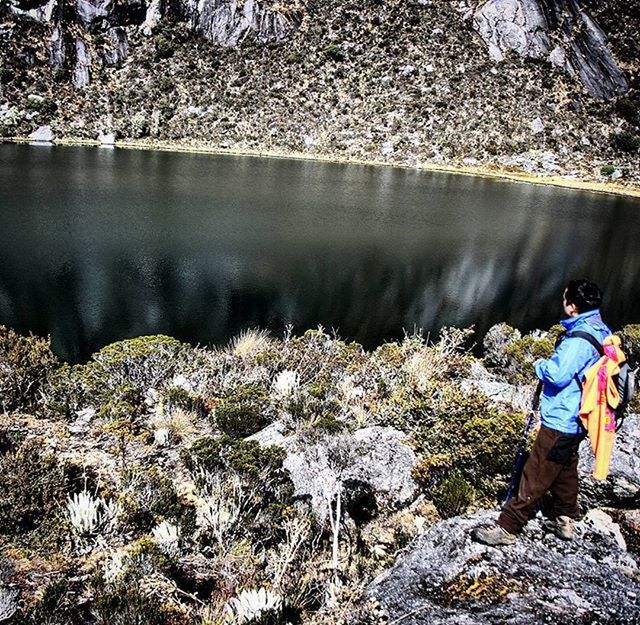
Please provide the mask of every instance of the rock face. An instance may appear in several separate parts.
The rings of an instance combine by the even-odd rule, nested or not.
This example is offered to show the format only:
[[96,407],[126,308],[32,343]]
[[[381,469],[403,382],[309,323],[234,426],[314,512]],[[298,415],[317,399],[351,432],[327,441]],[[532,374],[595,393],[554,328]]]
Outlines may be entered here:
[[[256,0],[181,0],[175,6],[155,0],[144,0],[128,2],[123,6],[114,0],[75,0],[75,11],[64,10],[62,0],[18,0],[9,7],[15,13],[25,14],[37,21],[54,24],[49,43],[50,66],[55,70],[63,69],[68,62],[72,69],[72,84],[79,89],[90,83],[92,62],[91,53],[80,32],[106,35],[106,44],[100,55],[106,65],[120,64],[128,55],[127,27],[137,27],[147,36],[151,35],[163,20],[187,19],[195,32],[214,42],[235,47],[251,34],[264,43],[281,40],[299,27],[303,18],[298,11],[281,12],[265,6]],[[67,48],[73,51],[67,54]]]
[[521,56],[548,61],[575,77],[579,78],[592,96],[599,98],[610,98],[628,91],[628,81],[608,50],[605,34],[591,17],[582,10],[576,0],[488,0],[477,7],[473,16],[473,26],[487,46],[492,57],[500,62],[510,50]]
[[594,465],[594,458],[588,441],[583,442],[580,453],[579,471],[581,480],[580,485],[580,497],[585,505],[608,505],[626,508],[640,508],[640,415],[628,415],[620,431],[616,436],[616,440],[611,459],[609,477],[604,481],[595,481],[592,477]]
[[412,625],[444,625],[500,623],[516,623],[523,625],[545,623],[580,624],[601,622],[623,624],[637,623],[640,613],[640,587],[637,561],[619,546],[609,532],[586,522],[577,523],[575,541],[566,543],[543,531],[539,520],[529,522],[526,534],[512,546],[497,548],[484,546],[471,540],[469,533],[474,527],[492,522],[496,516],[488,511],[451,519],[435,525],[413,543],[391,569],[380,575],[368,587],[367,596],[377,600],[389,621]]
[[284,14],[264,7],[255,0],[208,0],[204,2],[197,0],[188,0],[187,13],[191,18],[194,29],[211,41],[227,45],[235,46],[252,33],[256,35],[259,40],[264,42],[281,40],[300,26],[301,18],[299,13]]

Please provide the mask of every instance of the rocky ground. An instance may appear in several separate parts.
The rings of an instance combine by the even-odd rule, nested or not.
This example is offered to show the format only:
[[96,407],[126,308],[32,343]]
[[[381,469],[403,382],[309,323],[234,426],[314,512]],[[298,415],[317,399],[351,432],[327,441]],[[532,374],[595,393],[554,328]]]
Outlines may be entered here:
[[221,0],[117,3],[82,0],[5,0],[0,7],[0,128],[4,136],[26,136],[40,128],[39,139],[65,138],[137,141],[198,147],[369,160],[413,166],[440,164],[529,173],[637,186],[640,176],[640,97],[638,93],[638,0],[576,3],[562,0],[470,0],[454,1],[404,0],[353,2],[347,0],[225,3]]
[[[446,329],[434,345],[415,335],[369,352],[318,329],[276,340],[256,331],[247,332],[223,349],[196,348],[164,336],[142,337],[108,345],[83,364],[71,366],[57,361],[46,338],[24,337],[0,326],[0,623],[109,625],[318,624],[543,622],[569,624],[637,622],[640,611],[640,473],[636,468],[640,442],[640,416],[631,413],[619,435],[608,481],[594,483],[588,444],[581,450],[582,513],[575,541],[565,544],[546,532],[537,518],[517,544],[501,550],[470,542],[469,530],[494,518],[497,498],[504,493],[531,396],[532,361],[551,352],[558,328],[525,336],[503,324],[486,334],[482,359],[470,353],[471,332]],[[627,325],[620,333],[633,364],[640,355],[640,327]]]

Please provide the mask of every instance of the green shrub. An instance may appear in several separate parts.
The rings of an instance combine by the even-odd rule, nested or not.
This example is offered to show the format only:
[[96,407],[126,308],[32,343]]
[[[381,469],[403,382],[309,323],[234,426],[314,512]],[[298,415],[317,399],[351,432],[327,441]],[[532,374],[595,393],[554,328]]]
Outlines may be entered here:
[[25,625],[71,625],[82,621],[81,615],[82,609],[78,606],[77,597],[81,595],[84,590],[84,585],[80,579],[65,577],[48,582],[41,591],[40,597],[36,604],[29,610],[24,619]]
[[162,400],[165,406],[168,410],[177,409],[181,409],[187,412],[191,412],[201,416],[205,416],[207,412],[204,400],[200,397],[192,394],[184,388],[176,386],[172,386],[165,389],[161,392]]
[[41,390],[45,384],[48,376],[58,364],[58,360],[51,350],[50,336],[45,339],[31,335],[27,337],[20,335],[4,326],[0,326],[0,409],[6,412],[28,411],[35,409]]
[[618,134],[614,134],[611,139],[612,146],[617,151],[632,154],[636,154],[640,149],[640,137],[634,133],[626,131]]
[[128,467],[123,474],[123,488],[128,494],[123,503],[126,522],[138,531],[149,532],[161,521],[171,519],[177,520],[184,516],[185,510],[180,501],[172,481],[159,467],[155,466],[148,469],[141,467]]
[[475,498],[475,489],[467,482],[459,471],[455,470],[434,489],[432,496],[433,502],[440,515],[444,518],[448,518],[459,515],[464,513],[473,502]]
[[522,413],[513,413],[497,406],[479,391],[464,392],[450,383],[443,387],[437,408],[437,415],[434,420],[427,420],[424,427],[417,433],[417,445],[427,456],[438,455],[441,459],[440,466],[447,470],[458,469],[463,477],[483,496],[492,497],[502,488],[511,472],[516,451],[521,438],[524,421]]
[[247,516],[244,522],[244,536],[252,536],[260,540],[262,545],[280,540],[283,536],[282,521],[293,513],[292,500],[294,489],[287,471],[282,466],[287,453],[277,446],[263,447],[257,442],[234,439],[224,435],[218,439],[208,436],[196,440],[189,450],[183,450],[181,454],[184,464],[192,473],[198,487],[202,487],[200,468],[210,473],[224,474],[230,472],[237,474],[245,486],[248,499],[245,505]]
[[124,383],[115,388],[110,396],[97,413],[99,418],[110,421],[129,419],[133,422],[144,412],[144,398],[140,389],[130,384]]
[[246,441],[224,435],[218,438],[210,436],[201,437],[194,442],[189,450],[183,450],[182,457],[186,467],[192,472],[196,467],[201,467],[209,471],[224,470],[230,469],[249,479],[257,479],[262,475],[281,470],[286,453],[282,448],[275,446],[263,447],[256,441]]
[[547,333],[539,334],[532,333],[522,336],[519,331],[506,324],[500,324],[491,328],[485,337],[483,345],[485,352],[484,360],[486,364],[501,373],[511,382],[515,384],[532,381],[534,373],[533,365],[536,360],[550,357],[554,351],[556,340],[565,330],[561,325],[553,326]]
[[640,364],[640,324],[630,324],[625,326],[617,333],[620,337],[622,342],[622,348],[631,367],[636,369]]
[[[629,364],[634,370],[640,366],[640,324],[631,324],[623,327],[623,329],[617,333],[620,337],[622,342],[622,348],[627,358]],[[638,388],[635,395],[628,408],[629,412],[640,412],[640,391]],[[637,387],[640,382],[640,380],[636,382]]]
[[339,44],[331,44],[325,48],[323,52],[327,57],[336,61],[343,61],[345,57],[341,47]]
[[268,394],[259,384],[251,383],[240,386],[225,398],[215,409],[215,417],[217,425],[221,431],[231,437],[238,438],[244,438],[259,431],[268,425],[270,421],[267,413],[268,403]]
[[26,441],[15,451],[11,451],[0,456],[0,473],[2,484],[0,491],[0,533],[9,536],[22,536],[37,529],[45,522],[56,521],[67,496],[64,472],[54,456],[41,453],[42,442],[34,439]]
[[166,36],[161,34],[157,38],[155,44],[156,52],[159,58],[164,59],[170,58],[174,54],[176,50],[176,46],[174,42]]
[[610,176],[616,171],[616,167],[613,165],[606,165],[601,168],[600,174],[604,176]]
[[28,98],[25,104],[25,108],[29,110],[36,111],[47,117],[51,117],[57,110],[57,105],[50,96],[46,96],[41,99],[39,98]]
[[70,373],[70,378],[67,382],[74,388],[85,404],[100,405],[110,400],[115,390],[130,387],[144,392],[151,387],[158,387],[193,364],[195,353],[190,346],[170,337],[162,335],[152,335],[116,342],[105,347],[95,354],[87,364],[75,366]]
[[622,97],[616,103],[616,112],[621,117],[632,123],[638,123],[640,120],[640,102],[627,97]]
[[318,419],[313,423],[314,428],[321,430],[328,433],[337,434],[347,429],[347,424],[343,420],[337,419],[334,415],[328,414],[329,415],[324,415]]
[[[96,625],[166,625],[180,622],[169,620],[168,608],[159,598],[144,592],[139,579],[129,578],[127,580],[95,588],[91,609],[93,621]],[[187,622],[185,618],[183,622]]]

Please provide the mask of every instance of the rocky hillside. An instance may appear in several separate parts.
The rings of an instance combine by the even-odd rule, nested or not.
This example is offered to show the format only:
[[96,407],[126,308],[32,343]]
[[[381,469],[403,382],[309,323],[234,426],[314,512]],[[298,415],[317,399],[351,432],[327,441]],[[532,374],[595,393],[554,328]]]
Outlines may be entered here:
[[640,99],[638,79],[640,0],[464,0],[456,1],[404,0],[281,0],[165,0],[2,0],[0,7],[0,131],[4,137],[25,136],[40,128],[37,138],[116,139],[251,151],[267,151],[382,161],[413,166],[430,163],[475,166],[637,184],[640,179]]
[[[196,348],[165,336],[142,337],[105,346],[86,363],[71,367],[56,360],[46,339],[20,336],[0,325],[0,623],[10,625],[366,625],[389,623],[555,623],[566,625],[597,623],[636,624],[640,611],[640,415],[629,415],[617,440],[609,480],[595,484],[588,442],[581,451],[581,518],[574,541],[566,544],[545,530],[541,516],[531,523],[518,543],[501,550],[471,542],[469,530],[495,519],[495,501],[505,490],[531,394],[532,361],[551,352],[556,329],[524,336],[502,324],[489,331],[482,360],[467,351],[471,332],[447,329],[435,345],[416,335],[369,352],[317,330],[275,340],[252,330],[222,349]],[[621,333],[635,367],[640,357],[640,326],[627,326]]]

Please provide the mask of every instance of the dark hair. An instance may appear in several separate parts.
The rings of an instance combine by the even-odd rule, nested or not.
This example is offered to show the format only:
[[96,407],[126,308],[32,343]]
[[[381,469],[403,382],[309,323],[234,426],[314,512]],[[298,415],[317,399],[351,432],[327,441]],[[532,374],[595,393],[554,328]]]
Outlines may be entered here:
[[565,297],[568,304],[573,304],[577,307],[578,313],[586,312],[600,307],[603,295],[601,290],[596,284],[585,279],[572,280],[567,284]]

